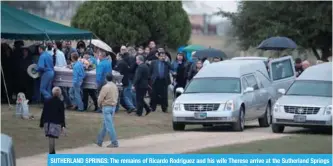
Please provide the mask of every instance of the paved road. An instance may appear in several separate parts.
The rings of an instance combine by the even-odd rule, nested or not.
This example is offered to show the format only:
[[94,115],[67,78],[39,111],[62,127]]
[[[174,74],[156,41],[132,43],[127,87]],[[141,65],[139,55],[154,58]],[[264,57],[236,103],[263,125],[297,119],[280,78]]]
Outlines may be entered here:
[[[120,148],[112,149],[104,147],[100,148],[93,144],[78,148],[61,150],[57,151],[57,153],[76,154],[76,153],[85,154],[90,154],[95,153],[99,154],[122,153],[158,153],[162,154],[169,153],[184,153],[199,150],[205,148],[228,145],[233,144],[244,143],[258,140],[273,139],[291,135],[296,132],[299,132],[303,129],[295,128],[287,128],[286,133],[282,134],[273,134],[270,128],[259,128],[257,122],[250,122],[244,132],[234,132],[228,131],[228,128],[220,127],[207,128],[204,130],[180,132],[145,136],[129,139],[119,140]],[[17,166],[43,166],[47,165],[47,153],[33,156],[21,158],[17,160]],[[105,146],[110,143],[108,142],[103,145]]]

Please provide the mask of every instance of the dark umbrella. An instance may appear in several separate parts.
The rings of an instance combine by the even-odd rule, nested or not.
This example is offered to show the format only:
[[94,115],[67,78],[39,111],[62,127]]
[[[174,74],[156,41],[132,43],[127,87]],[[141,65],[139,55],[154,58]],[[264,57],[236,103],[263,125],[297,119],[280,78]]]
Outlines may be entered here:
[[295,49],[297,47],[296,43],[292,40],[286,37],[271,37],[261,42],[261,44],[257,47],[258,49],[267,50],[278,50],[291,49]]
[[225,58],[227,57],[226,54],[222,51],[217,49],[211,48],[206,49],[200,50],[195,53],[195,56],[201,59],[202,58],[217,57],[221,58]]

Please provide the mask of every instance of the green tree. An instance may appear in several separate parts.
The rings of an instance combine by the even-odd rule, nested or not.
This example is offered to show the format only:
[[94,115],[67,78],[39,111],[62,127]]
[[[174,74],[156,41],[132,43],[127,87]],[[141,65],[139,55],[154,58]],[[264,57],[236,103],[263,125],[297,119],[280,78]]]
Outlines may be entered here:
[[[221,11],[217,13],[230,19],[234,28],[234,34],[240,42],[242,47],[246,49],[250,47],[259,45],[261,41],[269,37],[276,36],[285,36],[290,38],[296,42],[300,46],[304,48],[311,48],[317,58],[326,61],[329,56],[331,56],[332,40],[332,1],[241,1],[238,5],[238,9],[237,13],[233,13]],[[321,50],[321,57],[317,51],[316,50]]]
[[92,31],[102,40],[109,44],[113,47],[128,43],[131,44],[140,45],[148,43],[148,41],[153,40],[161,44],[165,44],[172,48],[175,48],[180,45],[187,43],[190,38],[191,30],[191,25],[188,17],[186,13],[183,9],[180,1],[121,1],[87,1],[80,6],[71,21],[72,26]]

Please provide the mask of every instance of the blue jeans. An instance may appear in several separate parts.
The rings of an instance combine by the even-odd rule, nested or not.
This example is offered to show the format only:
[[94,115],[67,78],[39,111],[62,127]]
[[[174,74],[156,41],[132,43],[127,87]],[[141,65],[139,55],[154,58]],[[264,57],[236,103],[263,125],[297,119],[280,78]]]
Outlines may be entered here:
[[47,71],[43,73],[41,77],[40,91],[44,99],[44,100],[48,99],[52,97],[52,83],[54,76],[54,71]]
[[61,87],[62,94],[64,99],[64,101],[66,105],[66,106],[70,106],[71,105],[71,101],[69,96],[68,89],[67,87]]
[[126,107],[126,109],[133,110],[131,109],[135,109],[135,105],[133,103],[133,98],[132,87],[130,86],[126,86],[128,87],[124,87],[123,90],[122,101],[123,99],[124,104]]
[[113,122],[113,118],[115,111],[116,107],[114,106],[104,106],[102,107],[103,119],[103,123],[102,128],[99,133],[97,137],[97,144],[102,144],[105,136],[106,136],[106,132],[108,132],[110,136],[111,142],[111,144],[116,145],[118,145],[117,137]]
[[131,82],[133,81],[129,81],[129,83],[128,87],[130,88],[130,92],[132,97],[132,103],[135,108],[136,106],[136,92],[132,90],[133,83]]
[[69,93],[74,95],[73,97],[73,101],[70,103],[75,103],[78,108],[79,111],[83,111],[84,110],[84,106],[81,95],[81,87],[80,85],[76,85],[71,88]]

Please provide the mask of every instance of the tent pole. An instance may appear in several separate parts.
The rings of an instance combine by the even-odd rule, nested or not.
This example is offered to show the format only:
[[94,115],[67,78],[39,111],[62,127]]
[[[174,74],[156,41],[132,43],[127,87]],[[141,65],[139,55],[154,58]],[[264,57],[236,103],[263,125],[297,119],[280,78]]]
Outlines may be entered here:
[[4,74],[2,66],[2,64],[0,65],[1,69],[1,72],[4,85],[5,91],[6,91],[6,95],[8,103],[9,109],[12,109],[12,105],[10,104],[9,95],[8,97],[8,92],[7,88]]

